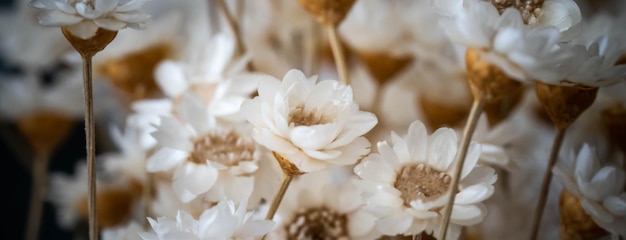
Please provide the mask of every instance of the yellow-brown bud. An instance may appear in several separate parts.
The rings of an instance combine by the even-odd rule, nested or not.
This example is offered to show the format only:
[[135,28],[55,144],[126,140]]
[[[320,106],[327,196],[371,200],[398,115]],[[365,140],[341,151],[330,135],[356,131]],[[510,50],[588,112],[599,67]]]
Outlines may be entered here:
[[45,154],[50,154],[68,135],[74,123],[73,119],[67,116],[61,114],[50,112],[41,112],[17,119],[17,126],[19,130],[35,151]]
[[413,56],[401,56],[399,57],[393,56],[384,52],[373,52],[359,51],[358,54],[360,58],[368,69],[370,73],[379,84],[383,85],[401,71],[413,61]]
[[561,226],[560,224],[561,239],[572,240],[597,239],[608,234],[604,229],[600,228],[584,210],[578,198],[566,190],[564,190],[561,195],[559,203],[560,207],[560,218]]
[[500,68],[482,59],[479,50],[472,48],[468,48],[466,52],[466,58],[467,76],[472,93],[476,99],[483,98],[488,102],[492,102],[512,93],[522,87],[522,83],[512,79],[505,74]]
[[304,174],[304,173],[299,170],[299,168],[292,163],[287,159],[283,157],[279,154],[275,152],[272,152],[274,157],[275,157],[281,168],[286,175],[291,176],[296,176]]
[[298,0],[301,5],[306,10],[312,14],[318,22],[324,25],[329,26],[335,26],[342,22],[345,17],[350,10],[355,1],[356,0]]
[[588,107],[592,105],[596,97],[598,89],[597,87],[578,86],[562,86],[546,84],[538,81],[535,86],[536,94],[540,102],[557,129],[564,130],[576,120]]
[[117,31],[110,31],[105,29],[99,28],[93,37],[87,39],[83,39],[79,37],[72,34],[70,30],[66,27],[62,27],[61,29],[64,36],[70,43],[78,52],[82,57],[93,57],[97,53],[103,50],[117,35]]

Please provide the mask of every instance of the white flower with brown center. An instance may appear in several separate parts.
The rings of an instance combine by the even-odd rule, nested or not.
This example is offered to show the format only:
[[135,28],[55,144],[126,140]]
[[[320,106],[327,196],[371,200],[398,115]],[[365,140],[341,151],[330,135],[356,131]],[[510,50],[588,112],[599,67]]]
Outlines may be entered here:
[[264,235],[272,229],[274,223],[269,220],[252,220],[252,212],[247,212],[247,199],[243,199],[236,208],[233,201],[221,201],[215,206],[204,211],[198,219],[183,211],[179,211],[175,219],[164,217],[160,217],[156,219],[147,218],[153,230],[149,232],[140,233],[141,238],[145,240],[230,240],[234,239],[241,240],[252,240]]
[[[378,142],[378,153],[371,154],[355,167],[354,172],[362,179],[356,181],[357,186],[364,191],[362,195],[365,202],[365,208],[374,214],[377,218],[375,225],[380,232],[386,235],[414,235],[423,232],[430,234],[437,230],[448,196],[447,192],[450,186],[454,163],[458,142],[454,130],[447,128],[440,128],[429,137],[425,127],[421,122],[415,121],[410,125],[407,136],[403,138],[392,132],[392,142]],[[495,170],[489,167],[476,165],[481,153],[480,145],[474,142],[470,144],[467,157],[461,173],[460,185],[455,200],[451,217],[451,223],[448,230],[450,239],[456,239],[459,235],[462,226],[470,226],[480,223],[486,215],[486,209],[482,202],[492,195],[496,179]]]
[[150,15],[144,13],[139,10],[148,0],[49,0],[32,0],[29,5],[42,11],[38,16],[40,24],[47,26],[68,27],[72,34],[83,39],[88,39],[94,36],[99,27],[110,31],[117,31],[127,27],[137,29],[141,29],[145,28],[146,22],[150,19]]
[[259,83],[259,95],[251,100],[246,100],[241,107],[241,112],[254,127],[253,136],[255,140],[294,165],[301,172],[310,172],[330,168],[334,166],[353,164],[370,152],[371,144],[363,135],[372,129],[377,123],[377,117],[372,113],[360,111],[358,105],[353,99],[352,88],[333,80],[316,81],[316,77],[308,78],[299,70],[290,70],[284,77],[282,81],[270,76],[263,77]]
[[559,162],[552,170],[554,174],[571,194],[578,198],[584,210],[593,220],[596,224],[609,232],[617,234],[626,238],[626,201],[626,193],[623,188],[626,183],[626,173],[620,167],[607,165],[602,165],[596,154],[595,150],[585,143],[576,156],[572,153],[565,157],[566,162]]
[[[183,103],[179,107],[180,120],[169,116],[162,117],[156,132],[152,134],[162,147],[148,159],[147,168],[148,172],[161,172],[175,169],[173,177],[173,189],[182,201],[188,202],[216,187],[233,190],[237,191],[226,191],[223,196],[229,199],[238,200],[242,197],[249,197],[254,187],[254,175],[258,168],[257,162],[262,158],[262,148],[256,144],[248,132],[246,126],[236,125],[225,127],[218,125],[210,115],[207,108],[198,97],[190,93],[184,95]],[[218,178],[218,175],[228,174],[231,178]]]
[[293,240],[316,239],[350,239],[369,240],[378,239],[381,235],[374,226],[375,217],[363,209],[359,191],[350,180],[352,178],[345,178],[349,181],[338,182],[331,176],[332,172],[320,171],[298,177],[290,187],[281,205],[275,218],[278,226],[268,235],[269,239],[288,239]]

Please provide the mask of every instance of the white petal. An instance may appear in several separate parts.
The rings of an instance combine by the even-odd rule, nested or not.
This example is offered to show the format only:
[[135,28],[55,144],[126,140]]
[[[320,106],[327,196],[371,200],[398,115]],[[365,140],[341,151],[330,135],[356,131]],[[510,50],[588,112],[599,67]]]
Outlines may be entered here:
[[[190,163],[181,165],[176,171],[173,177],[173,187],[176,191],[180,199],[184,202],[189,202],[198,195],[206,192],[214,186],[218,176],[218,171],[215,169],[205,164],[196,164]],[[190,196],[195,196],[191,198]],[[186,194],[179,194],[184,193]]]
[[590,181],[592,177],[592,173],[596,171],[599,167],[599,163],[596,160],[595,155],[592,148],[585,144],[584,144],[579,153],[576,159],[576,175],[582,179],[586,181]]
[[83,18],[75,15],[64,13],[65,12],[50,10],[52,11],[45,11],[39,14],[38,17],[39,23],[45,26],[65,26],[75,24],[81,22]]
[[116,8],[116,11],[119,12],[124,12],[129,11],[136,10],[140,8],[146,3],[151,0],[131,0],[126,3]]
[[451,222],[461,225],[465,226],[469,226],[477,224],[481,222],[486,215],[486,210],[482,209],[485,207],[480,207],[480,205],[456,205],[455,203],[451,216]]
[[493,186],[485,184],[480,184],[478,185],[473,185],[462,190],[457,194],[455,200],[455,204],[462,204],[464,205],[478,203],[483,201],[488,198],[493,194],[494,190]]
[[77,13],[76,9],[66,2],[58,1],[54,1],[54,3],[58,9],[66,13],[71,14],[75,14]]
[[113,17],[121,21],[129,23],[138,23],[145,22],[149,20],[150,20],[150,15],[142,12],[136,11],[133,11],[129,12],[114,12]]
[[98,29],[98,26],[92,21],[82,21],[82,22],[69,26],[68,28],[72,35],[79,37],[83,39],[88,39],[94,36]]
[[626,194],[622,194],[623,196],[622,198],[615,196],[610,196],[605,199],[604,198],[603,204],[606,208],[608,210],[613,214],[619,216],[625,217],[626,215]]
[[348,221],[348,228],[350,235],[355,237],[362,236],[370,232],[374,228],[375,224],[376,218],[370,214],[363,211],[357,211],[350,215]]
[[389,165],[384,162],[383,161],[378,154],[371,154],[367,157],[360,163],[354,167],[354,173],[363,179],[379,183],[391,183],[395,182],[396,178],[395,170]]
[[413,161],[424,161],[426,158],[428,147],[428,136],[427,129],[421,121],[414,121],[410,126],[408,131],[407,138],[407,142],[409,149],[410,154]]
[[186,152],[181,151],[169,148],[162,148],[150,157],[147,161],[147,172],[157,172],[166,171],[171,169],[178,164],[186,159],[188,155]]
[[112,11],[117,6],[118,2],[118,0],[94,0],[94,7],[96,11],[103,13],[107,13]]
[[412,216],[402,212],[399,212],[380,219],[376,221],[377,230],[386,235],[391,235],[391,236],[405,233],[411,225],[413,221],[413,217]]
[[294,144],[302,149],[319,150],[323,148],[337,137],[341,130],[340,126],[335,123],[329,123],[331,124],[326,124],[310,126],[299,126],[292,129],[289,137]]
[[37,9],[46,10],[53,10],[57,8],[55,5],[55,1],[53,0],[33,0],[29,2],[29,6],[30,6]]
[[457,152],[457,138],[455,133],[453,129],[447,128],[438,129],[430,136],[427,156],[429,165],[430,165],[441,171],[447,171],[454,159]]
[[[100,17],[104,12],[101,12],[96,9],[92,9],[92,7],[86,2],[84,2],[80,1],[82,2],[78,2],[74,5],[78,13],[82,16],[89,19],[95,19]],[[102,1],[104,0],[99,0]]]
[[474,168],[481,154],[481,146],[477,143],[473,141],[470,144],[466,157],[464,164],[462,169],[461,178],[462,179],[468,175]]
[[591,201],[586,199],[581,199],[581,204],[586,213],[605,222],[610,222],[614,219],[613,215],[609,212],[601,205],[599,203],[592,200]]
[[617,172],[616,168],[607,166],[599,170],[594,176],[591,180],[590,185],[595,188],[600,198],[603,198],[610,194],[611,186],[614,184],[616,184]]
[[99,18],[93,20],[95,24],[102,28],[112,31],[117,31],[124,28],[127,24],[121,21],[113,19],[105,18]]
[[166,94],[171,97],[176,97],[180,95],[188,87],[182,65],[178,63],[171,61],[166,60],[160,63],[157,67],[155,71],[155,78],[161,89]]

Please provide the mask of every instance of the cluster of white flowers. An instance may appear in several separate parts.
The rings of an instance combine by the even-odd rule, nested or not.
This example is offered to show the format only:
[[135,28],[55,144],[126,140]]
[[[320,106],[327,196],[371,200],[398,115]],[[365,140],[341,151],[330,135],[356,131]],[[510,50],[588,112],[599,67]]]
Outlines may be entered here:
[[[63,38],[34,24],[34,12],[40,25],[60,27],[87,41],[100,30],[119,31],[116,39],[94,61],[96,117],[102,139],[109,140],[98,157],[97,213],[102,238],[135,240],[214,239],[393,239],[437,237],[448,206],[452,209],[446,239],[526,239],[553,133],[530,85],[538,82],[563,87],[600,87],[596,102],[568,132],[557,166],[552,170],[559,181],[553,181],[539,238],[552,240],[573,232],[586,237],[587,230],[560,219],[567,210],[582,209],[581,219],[602,230],[593,239],[614,236],[626,237],[626,139],[626,18],[606,13],[626,11],[626,5],[619,1],[529,0],[437,0],[399,1],[357,0],[337,29],[347,58],[350,85],[339,81],[329,42],[314,18],[297,3],[310,0],[223,1],[113,0],[31,0],[32,9],[21,7],[11,16],[22,19],[25,29],[0,24],[7,36],[0,36],[0,58],[19,72],[0,73],[0,118],[17,121],[18,125],[35,113],[57,113],[76,119],[81,116],[80,61]],[[518,92],[485,106],[460,171],[457,190],[453,184],[463,131],[462,123],[468,118],[472,93],[465,79],[469,74],[465,56],[476,52],[482,61],[522,85]],[[47,198],[57,209],[58,225],[68,230],[87,220],[87,169],[81,160],[72,175],[53,173]],[[289,185],[273,219],[266,219],[282,183]],[[574,195],[578,205],[564,204],[560,193]]]

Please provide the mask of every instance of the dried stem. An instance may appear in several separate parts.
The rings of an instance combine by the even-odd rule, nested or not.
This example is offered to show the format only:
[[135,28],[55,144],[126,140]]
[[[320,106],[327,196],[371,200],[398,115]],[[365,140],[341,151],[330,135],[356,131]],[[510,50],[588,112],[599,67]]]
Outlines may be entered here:
[[545,205],[549,192],[549,188],[552,178],[552,169],[556,162],[560,148],[562,144],[566,130],[566,128],[558,128],[552,147],[548,164],[547,168],[544,174],[543,182],[542,183],[539,197],[538,204],[535,209],[535,212],[533,217],[531,233],[531,239],[537,239],[539,226]]
[[33,161],[32,176],[32,181],[30,205],[25,237],[26,240],[34,240],[38,239],[43,209],[43,202],[46,189],[47,175],[47,171],[49,160],[49,155],[45,153],[37,153]]
[[[290,184],[292,179],[293,179],[293,175],[288,174],[284,172],[281,185],[273,200],[269,210],[266,216],[266,220],[273,220],[273,218]],[[265,235],[264,237],[261,239],[265,239]]]
[[477,97],[473,102],[469,116],[463,133],[463,137],[459,153],[456,155],[454,171],[450,187],[448,200],[444,210],[444,213],[439,231],[439,237],[436,239],[446,239],[446,236],[452,210],[462,171],[471,140],[481,113],[486,101],[484,97]]
[[232,30],[236,41],[237,51],[240,53],[244,53],[245,49],[239,28],[239,26],[235,18],[230,11],[224,0],[217,0],[217,3],[220,10],[222,12],[226,19],[227,23]]
[[83,70],[84,89],[85,105],[84,109],[85,113],[85,124],[86,144],[87,156],[88,178],[88,201],[89,223],[89,232],[90,240],[97,240],[98,236],[96,208],[96,186],[95,153],[95,126],[93,110],[93,98],[92,75],[92,56],[82,56]]
[[344,84],[349,85],[350,83],[345,56],[344,56],[337,33],[336,26],[332,25],[328,25],[326,28],[328,33],[330,45],[332,50],[334,59],[340,79]]

